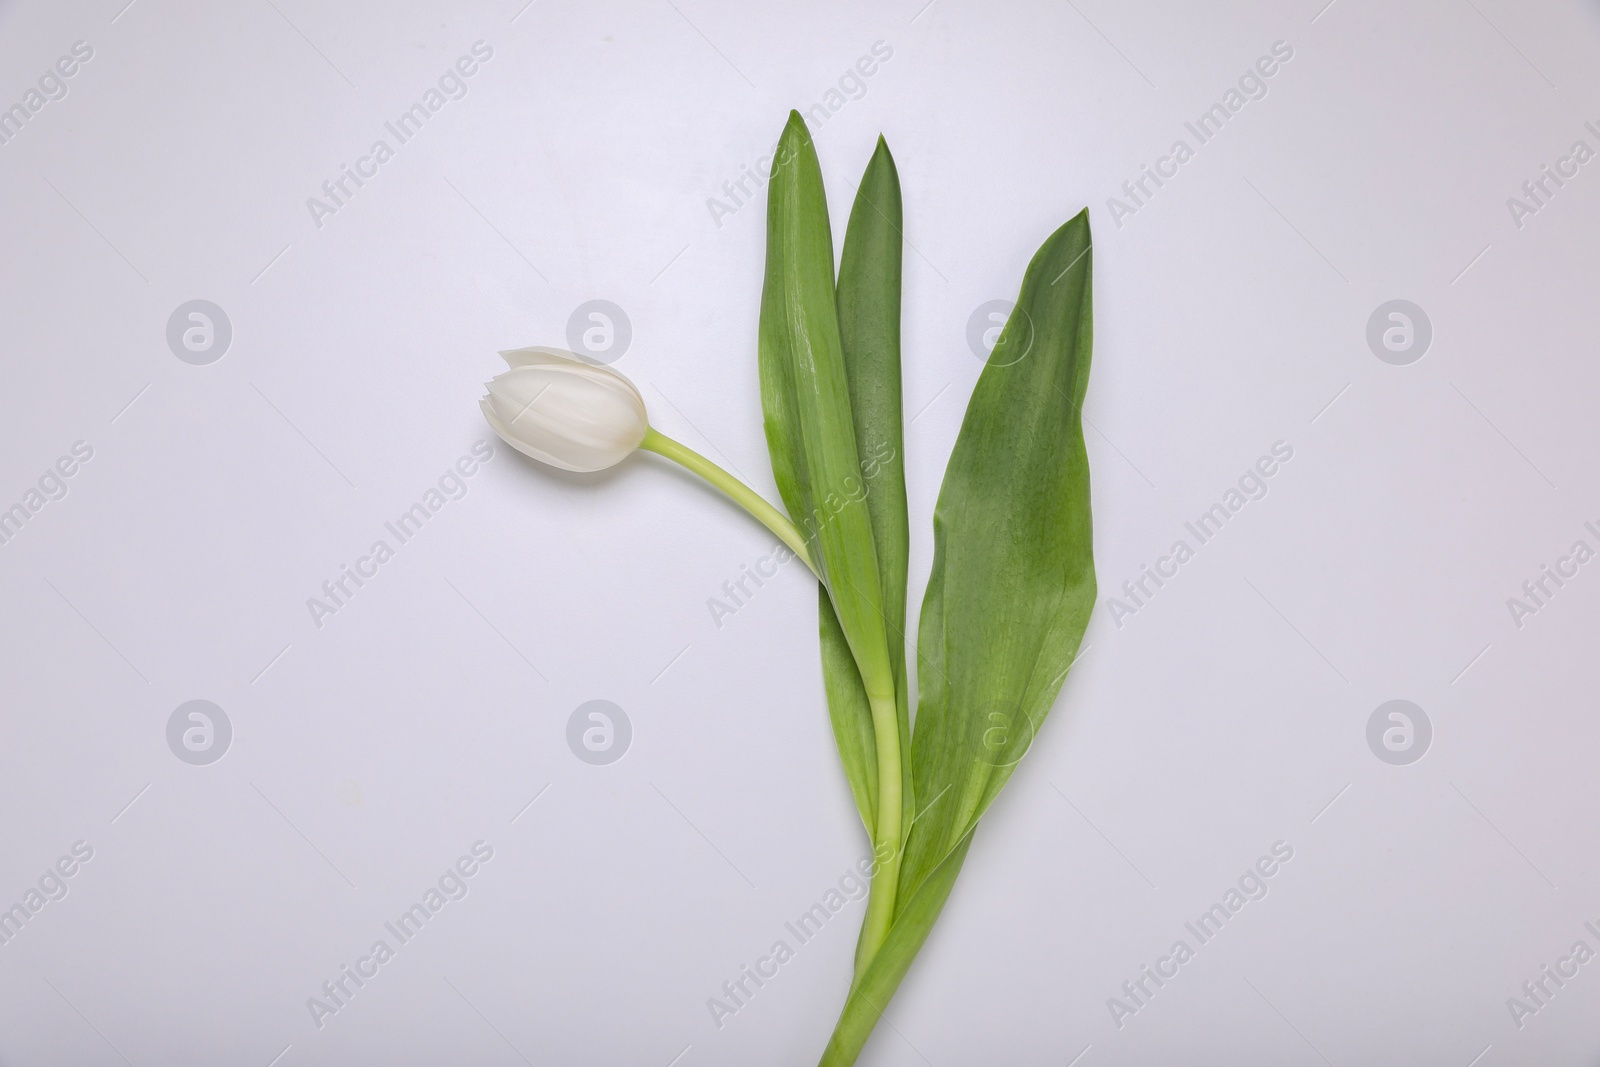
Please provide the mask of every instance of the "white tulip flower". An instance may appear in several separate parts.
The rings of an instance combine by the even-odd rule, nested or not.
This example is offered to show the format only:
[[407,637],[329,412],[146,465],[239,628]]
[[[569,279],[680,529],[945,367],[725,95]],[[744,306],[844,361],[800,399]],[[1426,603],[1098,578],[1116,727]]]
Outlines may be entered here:
[[637,388],[620,373],[561,350],[537,347],[501,352],[510,368],[487,383],[488,394],[479,402],[487,421],[500,437],[517,450],[541,462],[569,471],[590,472],[606,469],[622,461],[642,444],[649,430],[646,406]]
[[544,347],[531,347],[501,352],[510,369],[489,381],[479,407],[495,432],[511,447],[543,463],[573,472],[594,472],[614,466],[640,448],[658,453],[686,467],[722,490],[771,530],[809,566],[813,566],[803,535],[782,513],[732,475],[698,453],[650,427],[642,394],[624,375],[569,351]]

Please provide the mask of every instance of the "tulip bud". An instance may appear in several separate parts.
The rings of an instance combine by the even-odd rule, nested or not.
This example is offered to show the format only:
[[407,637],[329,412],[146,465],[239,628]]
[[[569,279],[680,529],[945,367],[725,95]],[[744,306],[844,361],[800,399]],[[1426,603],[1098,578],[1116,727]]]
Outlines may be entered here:
[[511,368],[487,383],[488,394],[479,402],[486,418],[497,434],[513,448],[543,463],[571,471],[592,472],[616,465],[639,447],[649,429],[645,404],[636,387],[624,376],[603,365],[588,362],[572,353],[550,348],[528,348],[500,353]]

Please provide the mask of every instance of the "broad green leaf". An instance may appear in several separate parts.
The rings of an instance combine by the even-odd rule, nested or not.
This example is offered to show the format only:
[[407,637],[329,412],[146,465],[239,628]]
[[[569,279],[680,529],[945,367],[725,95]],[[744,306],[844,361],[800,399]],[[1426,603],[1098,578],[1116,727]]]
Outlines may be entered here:
[[969,835],[1037,734],[1077,652],[1097,594],[1092,555],[1089,473],[1080,420],[1092,349],[1091,240],[1086,210],[1054,232],[1035,254],[1024,277],[1018,301],[975,387],[936,504],[934,559],[919,628],[919,704],[912,744],[913,777],[925,808],[910,831],[901,879],[902,905]]
[[[905,652],[906,593],[909,539],[903,459],[900,345],[902,210],[897,171],[885,141],[881,137],[859,186],[847,226],[838,277],[836,304],[857,447],[878,560],[887,646],[893,673],[902,752],[910,751],[908,691]],[[876,828],[877,779],[871,713],[863,683],[826,591],[819,591],[819,628],[829,709],[841,753],[851,752],[844,760],[851,787],[869,834]],[[902,760],[902,826],[908,825],[913,802],[909,761]]]
[[901,895],[902,907],[886,940],[863,973],[858,975],[818,1067],[852,1067],[869,1037],[941,913],[964,861],[972,838],[969,834],[952,850],[913,893]]
[[974,390],[935,511],[935,556],[919,630],[919,709],[913,736],[913,770],[922,809],[911,824],[894,921],[882,946],[856,978],[820,1067],[851,1067],[943,909],[970,846],[978,819],[1008,778],[1050,708],[1077,651],[1095,597],[1087,461],[1080,427],[1092,344],[1089,227],[1085,211],[1054,233],[1038,251],[1027,269],[1018,302]]

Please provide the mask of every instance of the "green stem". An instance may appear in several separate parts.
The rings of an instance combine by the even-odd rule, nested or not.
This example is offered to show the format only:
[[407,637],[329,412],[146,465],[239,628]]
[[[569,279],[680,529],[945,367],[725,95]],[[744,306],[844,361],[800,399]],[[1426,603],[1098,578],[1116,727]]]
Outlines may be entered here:
[[812,562],[803,536],[790,520],[758,494],[725,470],[695,451],[650,427],[639,447],[657,453],[681,465],[720,489],[782,540],[815,574],[817,569]]
[[857,948],[855,964],[857,979],[862,976],[887,937],[894,918],[903,846],[902,835],[902,777],[899,726],[896,697],[891,681],[887,692],[868,690],[868,697],[873,721],[878,777],[877,823],[874,834],[875,865],[866,914]]
[[[902,776],[898,713],[893,676],[872,667],[888,667],[887,662],[862,666],[872,715],[879,783],[877,825],[874,830],[875,865],[866,916],[857,952],[857,975],[862,974],[887,937],[893,921],[902,853]],[[787,517],[733,475],[692,449],[650,427],[640,445],[685,467],[721,490],[781,539],[821,579],[811,558],[802,534]]]

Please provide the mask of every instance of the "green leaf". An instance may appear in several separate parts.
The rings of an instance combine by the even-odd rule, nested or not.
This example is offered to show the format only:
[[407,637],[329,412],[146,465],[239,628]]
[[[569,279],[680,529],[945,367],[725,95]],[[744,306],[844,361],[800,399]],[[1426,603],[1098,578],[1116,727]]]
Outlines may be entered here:
[[919,706],[912,743],[913,777],[925,807],[910,824],[893,924],[876,955],[859,971],[820,1067],[851,1067],[941,913],[969,849],[979,817],[1003,786],[1051,707],[1080,644],[1095,597],[1087,460],[1080,422],[1092,346],[1090,235],[1086,210],[1053,233],[1030,261],[1015,308],[973,392],[935,510],[935,554],[919,627]]
[[858,973],[820,1067],[851,1067],[940,914],[967,854],[978,819],[1008,779],[1052,705],[1081,641],[1095,597],[1087,462],[1080,418],[1093,345],[1088,214],[1084,211],[1051,235],[1030,262],[1016,307],[974,389],[936,507],[934,563],[919,625],[919,677],[921,692],[912,748],[914,779],[925,806],[911,823],[893,924],[877,953]]
[[942,910],[964,861],[971,839],[970,835],[956,846],[913,893],[902,895],[902,908],[886,940],[864,972],[858,975],[818,1067],[848,1067],[855,1063],[870,1034],[927,938]]
[[842,628],[870,690],[875,679],[890,677],[875,543],[861,475],[835,301],[832,242],[820,170],[812,141],[798,112],[792,112],[775,155],[769,193],[767,260],[759,332],[759,353],[765,426],[778,486],[792,517],[803,531]]
[[[861,805],[861,791],[870,787],[858,709],[841,670],[835,669],[829,693],[843,698],[829,710],[844,719],[836,733],[851,785],[871,827],[875,854],[880,855],[857,950],[858,967],[864,966],[888,935],[897,901],[896,887],[904,837],[907,780],[902,743],[906,728],[897,689],[904,687],[890,657],[883,587],[868,489],[863,478],[834,284],[831,235],[820,169],[812,141],[799,112],[792,112],[775,152],[769,191],[767,258],[759,334],[761,381],[768,442],[778,486],[793,517],[807,536],[809,551],[859,675],[869,709],[877,801],[868,807]],[[862,366],[882,365],[882,257],[870,243],[862,256],[862,283],[846,283],[847,305],[855,307],[855,292],[862,292],[862,315],[851,333],[872,343],[854,350]],[[840,663],[836,648],[824,662]],[[879,396],[872,386],[862,395]]]
[[[869,700],[848,643],[825,589],[819,585],[818,618],[825,695],[836,742],[849,786],[869,837],[875,839],[878,786],[873,720]],[[902,746],[902,752],[909,751],[909,744]],[[903,766],[909,767],[909,761],[902,761]]]
[[[836,303],[856,441],[878,560],[887,646],[894,679],[901,752],[909,751],[909,696],[905,656],[905,633],[909,532],[904,475],[900,354],[902,207],[897,171],[886,143],[881,136],[860,183],[847,226],[838,278]],[[864,686],[825,590],[819,593],[819,627],[828,704],[835,732],[853,792],[869,835],[875,831],[877,783],[871,711]],[[902,826],[909,824],[912,799],[909,762],[902,761]]]
[[904,902],[970,834],[1036,736],[1077,653],[1095,598],[1088,466],[1080,420],[1092,349],[1091,240],[1086,210],[1053,233],[1035,254],[1024,277],[1018,301],[973,391],[936,506],[934,559],[919,628],[919,705],[912,745],[913,777],[925,807],[911,830],[900,880]]

